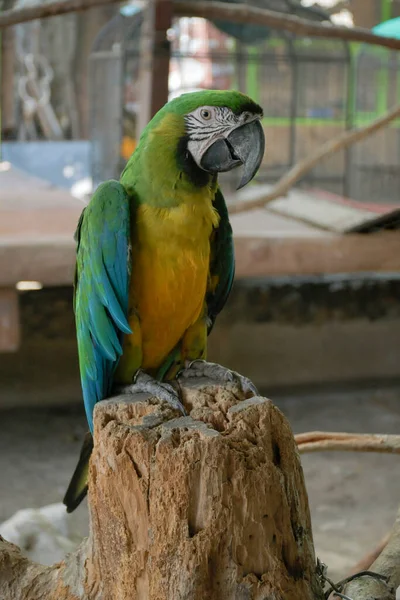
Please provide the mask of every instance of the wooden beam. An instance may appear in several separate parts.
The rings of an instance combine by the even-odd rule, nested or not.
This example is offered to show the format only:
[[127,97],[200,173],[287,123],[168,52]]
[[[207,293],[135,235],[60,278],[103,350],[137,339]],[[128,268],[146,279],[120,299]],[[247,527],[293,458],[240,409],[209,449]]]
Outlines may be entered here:
[[17,290],[13,289],[0,288],[0,352],[14,352],[18,350],[20,342],[19,306]]
[[195,2],[188,0],[174,0],[174,16],[194,16],[212,20],[222,20],[231,22],[262,25],[272,29],[288,31],[300,36],[318,37],[373,44],[393,49],[400,50],[400,40],[376,35],[367,29],[357,27],[351,28],[335,26],[330,23],[318,23],[292,15],[283,14],[278,12],[254,7],[244,4],[238,4],[218,2],[211,2],[199,0]]
[[[236,278],[245,278],[281,275],[308,275],[324,273],[363,272],[400,272],[400,237],[398,232],[386,231],[367,235],[360,234],[330,235],[323,237],[292,237],[288,238],[254,237],[235,237],[236,271]],[[55,286],[72,285],[75,265],[75,242],[69,240],[61,241],[56,239],[40,242],[24,242],[22,239],[11,244],[0,244],[0,287],[13,287],[20,280],[38,281],[45,286]]]
[[140,84],[140,110],[137,128],[137,140],[146,125],[164,104],[168,102],[169,84],[170,44],[167,37],[167,30],[171,28],[173,13],[172,0],[149,0],[146,10],[141,39],[140,72],[139,78]]
[[115,3],[120,3],[121,0],[56,0],[45,3],[39,2],[33,5],[21,8],[17,8],[4,11],[0,14],[0,29],[27,22],[38,19],[42,19],[65,14],[89,10],[94,7],[103,6]]
[[0,287],[10,287],[21,281],[38,281],[44,286],[72,285],[75,265],[75,243],[73,239],[61,241],[54,238],[40,243],[16,239],[11,243],[0,243]]
[[[352,28],[340,27],[329,24],[317,23],[291,15],[284,15],[278,12],[253,7],[243,4],[227,4],[220,2],[187,1],[175,0],[173,7],[175,16],[196,16],[211,20],[218,19],[233,22],[263,25],[273,29],[289,31],[301,36],[320,37],[372,44],[400,51],[400,40],[376,35],[367,29],[358,27]],[[61,0],[49,2],[45,4],[39,3],[33,6],[5,11],[0,16],[0,29],[37,19],[41,19],[73,12],[84,11],[96,7],[119,2],[119,0]]]
[[236,278],[244,278],[287,275],[311,275],[339,273],[380,272],[400,272],[400,237],[398,232],[379,232],[379,233],[364,235],[360,234],[334,235],[321,238],[251,238],[235,237],[236,273]]

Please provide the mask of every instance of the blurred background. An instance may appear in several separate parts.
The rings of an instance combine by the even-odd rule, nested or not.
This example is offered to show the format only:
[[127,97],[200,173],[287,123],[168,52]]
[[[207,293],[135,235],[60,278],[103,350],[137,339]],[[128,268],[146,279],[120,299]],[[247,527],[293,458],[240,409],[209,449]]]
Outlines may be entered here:
[[[0,281],[0,534],[22,546],[28,555],[49,564],[73,548],[88,531],[86,503],[69,517],[59,505],[77,460],[86,428],[79,379],[72,299],[75,246],[72,236],[82,209],[101,180],[117,178],[137,143],[141,123],[151,100],[166,101],[155,82],[152,99],[143,96],[141,64],[146,5],[138,1],[21,24],[1,31]],[[400,118],[362,141],[317,163],[287,195],[261,208],[232,215],[238,269],[232,295],[210,338],[209,358],[245,374],[286,413],[296,433],[311,430],[399,433],[400,418]],[[240,193],[235,192],[236,172],[223,177],[223,188],[229,206],[267,196],[276,182],[294,165],[343,132],[368,125],[400,102],[400,52],[343,40],[304,37],[259,26],[206,20],[195,17],[173,17],[167,32],[169,47],[168,98],[197,89],[240,89],[262,105],[267,147],[257,180]],[[388,532],[400,501],[400,478],[392,475],[398,467],[397,456],[360,454],[322,453],[302,457],[309,492],[317,553],[329,566],[332,577],[343,575]],[[329,22],[350,28],[359,26],[400,39],[400,0],[321,0],[317,2],[290,0],[257,0],[251,4],[318,22]],[[29,5],[27,1],[2,0],[1,11]]]

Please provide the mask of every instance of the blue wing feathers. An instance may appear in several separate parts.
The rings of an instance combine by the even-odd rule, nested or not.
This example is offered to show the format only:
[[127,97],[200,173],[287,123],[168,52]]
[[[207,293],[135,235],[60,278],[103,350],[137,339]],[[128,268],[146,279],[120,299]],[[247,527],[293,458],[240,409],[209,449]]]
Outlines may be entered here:
[[85,407],[90,429],[93,429],[92,413],[95,403],[104,398],[111,392],[112,378],[122,352],[122,339],[124,333],[132,333],[127,319],[129,295],[130,262],[129,258],[130,234],[130,222],[129,199],[122,185],[116,181],[110,181],[99,186],[89,204],[85,209],[79,222],[76,236],[77,242],[77,263],[75,283],[75,307],[81,380]]
[[92,325],[91,334],[93,338],[99,347],[100,352],[102,352],[105,358],[115,361],[117,360],[117,354],[115,353],[121,354],[122,348],[117,336],[115,328],[110,325],[109,317],[104,309],[104,307],[101,303],[98,298],[94,297],[89,303],[89,307],[90,321]]

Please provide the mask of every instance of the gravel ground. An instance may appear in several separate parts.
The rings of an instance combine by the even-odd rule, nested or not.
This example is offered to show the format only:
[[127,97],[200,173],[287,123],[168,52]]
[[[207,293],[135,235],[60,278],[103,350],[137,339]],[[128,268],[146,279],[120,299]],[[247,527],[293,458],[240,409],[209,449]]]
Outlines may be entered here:
[[[311,454],[302,457],[310,502],[317,555],[329,566],[330,574],[334,579],[341,576],[367,552],[371,550],[392,526],[400,499],[399,455],[386,455],[330,452]],[[37,507],[61,501],[78,456],[82,437],[86,429],[82,407],[8,410],[1,412],[0,461],[1,484],[0,491],[0,523],[22,508]],[[400,389],[378,390],[327,393],[275,398],[276,403],[289,419],[295,432],[318,430],[386,433],[400,433]],[[87,507],[85,502],[71,517],[71,529],[77,539],[87,534]]]

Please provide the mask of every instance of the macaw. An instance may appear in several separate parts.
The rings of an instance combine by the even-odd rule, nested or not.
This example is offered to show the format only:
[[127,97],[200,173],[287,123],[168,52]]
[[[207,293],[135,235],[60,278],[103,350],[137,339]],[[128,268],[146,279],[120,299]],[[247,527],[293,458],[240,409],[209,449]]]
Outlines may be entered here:
[[250,380],[221,366],[206,361],[207,338],[230,293],[234,276],[234,248],[227,208],[217,180],[218,173],[244,166],[238,190],[253,178],[262,161],[265,144],[263,129],[260,122],[263,114],[260,106],[238,91],[201,91],[184,94],[166,104],[145,127],[137,146],[118,181],[108,181],[100,185],[81,215],[76,232],[77,250],[74,302],[81,381],[85,409],[90,431],[86,436],[79,461],[64,499],[68,512],[74,510],[86,495],[88,464],[92,449],[93,411],[95,404],[111,395],[113,390],[126,388],[131,392],[148,392],[186,414],[175,389],[170,383],[177,377],[207,376],[220,381],[238,381],[246,392],[258,394]]

